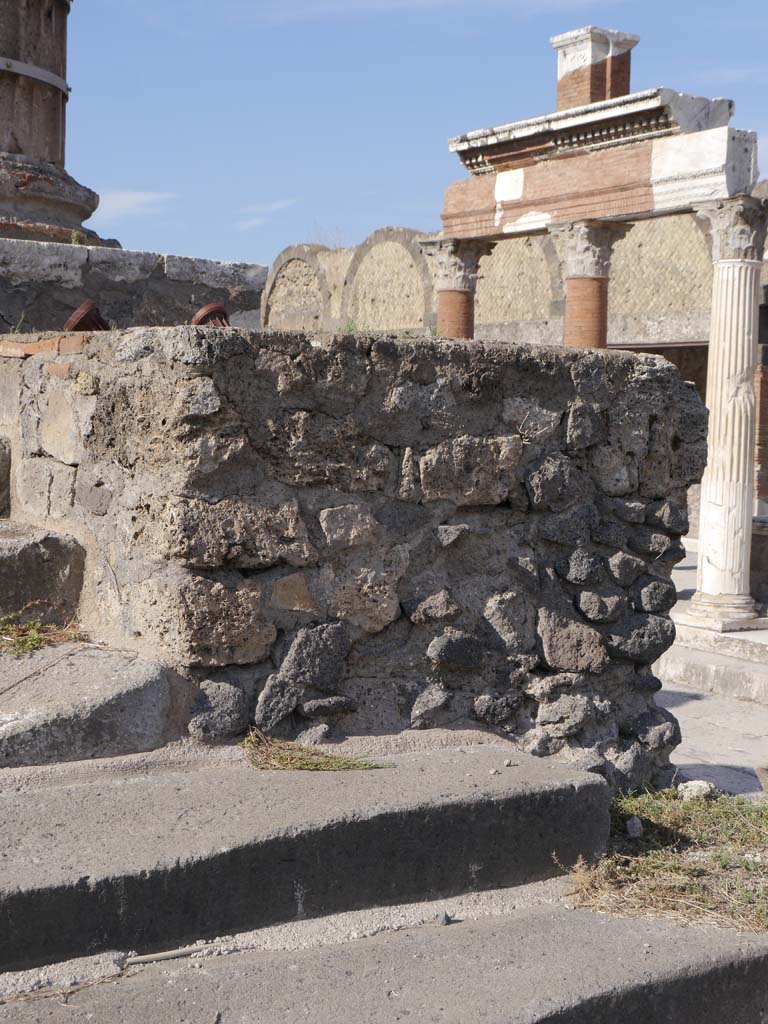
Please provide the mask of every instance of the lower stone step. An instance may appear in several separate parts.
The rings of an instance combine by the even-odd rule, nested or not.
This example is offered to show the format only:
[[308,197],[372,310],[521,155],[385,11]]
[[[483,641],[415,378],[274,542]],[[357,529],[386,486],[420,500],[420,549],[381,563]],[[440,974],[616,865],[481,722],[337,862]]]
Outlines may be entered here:
[[[103,984],[86,983],[65,996],[0,1004],[0,1020],[21,1024],[94,1024],[129,1024],[141,1020],[155,1024],[301,1021],[305,1024],[388,1024],[405,1021],[451,1024],[718,1024],[764,1024],[768,1007],[768,937],[716,929],[680,928],[647,919],[622,920],[554,906],[517,909],[506,916],[429,926],[316,948],[251,952],[198,960],[168,960],[118,973]],[[328,933],[334,934],[334,919],[328,919]]]
[[374,770],[330,772],[259,771],[246,764],[194,771],[114,776],[107,771],[89,782],[41,781],[39,772],[19,770],[0,774],[0,808],[5,852],[0,880],[0,969],[30,966],[111,949],[157,950],[208,937],[347,910],[450,896],[468,891],[514,886],[559,875],[581,857],[593,861],[605,851],[609,829],[609,791],[602,778],[518,754],[508,768],[509,748],[485,745],[394,756],[390,767]]
[[191,698],[190,685],[170,670],[154,662],[143,661],[131,653],[114,651],[78,644],[47,647],[29,656],[0,656],[0,769],[108,757],[156,749],[183,734]]
[[33,615],[43,621],[65,624],[75,615],[83,582],[84,562],[84,551],[73,538],[38,529],[28,529],[11,522],[0,522],[0,617],[16,614],[33,602],[37,602]]
[[680,685],[705,693],[713,693],[729,698],[747,700],[768,704],[768,646],[759,645],[759,650],[765,653],[763,662],[728,656],[711,650],[699,650],[676,642],[654,666],[654,670],[666,688]]

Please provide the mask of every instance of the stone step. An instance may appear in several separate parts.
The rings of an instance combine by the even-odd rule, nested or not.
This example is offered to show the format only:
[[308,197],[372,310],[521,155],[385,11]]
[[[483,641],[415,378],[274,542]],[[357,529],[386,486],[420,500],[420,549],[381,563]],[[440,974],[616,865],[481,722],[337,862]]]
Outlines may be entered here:
[[[86,982],[60,998],[34,998],[0,1005],[0,1020],[21,1024],[91,1024],[95,1021],[112,1024],[200,1022],[264,1022],[294,1020],[310,1024],[391,1024],[397,1020],[445,1024],[649,1024],[759,1024],[765,1020],[768,1003],[768,937],[715,929],[683,928],[645,919],[618,919],[557,906],[524,906],[503,916],[402,930],[336,944],[278,951],[253,951],[203,959],[174,959],[121,971],[121,958],[113,958],[108,984]],[[73,967],[48,972],[67,979]],[[327,934],[335,934],[334,919],[328,919]]]
[[0,963],[8,970],[118,948],[144,952],[299,918],[522,884],[556,876],[581,856],[592,861],[605,851],[609,828],[609,790],[601,778],[520,754],[506,767],[510,748],[489,745],[395,755],[387,769],[333,772],[261,772],[244,763],[195,771],[110,775],[108,769],[89,781],[67,779],[66,768],[42,781],[40,769],[21,769],[0,774],[0,806],[5,852],[0,880]]
[[133,653],[112,651],[80,643],[48,647],[25,657],[0,656],[0,769],[109,757],[155,749],[183,734],[192,696],[189,684],[161,664],[141,660]]
[[85,556],[82,547],[72,538],[41,529],[30,529],[8,521],[0,521],[0,617],[16,613],[32,602],[41,602],[33,611],[34,617],[49,622],[65,623],[74,618],[82,589]]
[[740,659],[764,665],[768,664],[768,630],[762,629],[753,631],[747,630],[737,632],[721,633],[688,625],[677,620],[673,613],[676,629],[676,646]]
[[729,656],[709,650],[699,650],[677,642],[656,662],[654,670],[666,688],[679,685],[704,693],[711,693],[734,699],[747,700],[768,704],[768,647],[759,645],[765,657],[762,663],[753,660]]

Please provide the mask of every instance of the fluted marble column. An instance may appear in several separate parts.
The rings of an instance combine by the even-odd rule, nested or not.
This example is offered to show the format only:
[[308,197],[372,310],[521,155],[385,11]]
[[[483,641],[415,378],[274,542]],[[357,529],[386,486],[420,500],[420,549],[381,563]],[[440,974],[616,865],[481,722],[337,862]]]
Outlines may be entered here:
[[721,631],[749,628],[758,616],[750,592],[750,562],[754,497],[755,407],[754,381],[757,357],[759,282],[766,231],[766,210],[762,201],[746,196],[740,196],[699,209],[710,225],[714,271],[707,393],[707,404],[710,414],[708,437],[708,464],[702,481],[701,496],[697,590],[691,604],[691,615],[702,624]]
[[608,322],[608,283],[613,245],[617,238],[623,235],[631,225],[586,221],[553,226],[551,233],[562,240],[564,249],[564,269],[566,300],[565,308],[564,343],[567,347],[586,348],[605,348],[607,344]]
[[492,241],[452,239],[419,240],[420,247],[426,258],[432,275],[436,296],[437,318],[437,332],[440,337],[470,339],[474,338],[475,316],[475,298],[480,259],[492,251],[496,243]]

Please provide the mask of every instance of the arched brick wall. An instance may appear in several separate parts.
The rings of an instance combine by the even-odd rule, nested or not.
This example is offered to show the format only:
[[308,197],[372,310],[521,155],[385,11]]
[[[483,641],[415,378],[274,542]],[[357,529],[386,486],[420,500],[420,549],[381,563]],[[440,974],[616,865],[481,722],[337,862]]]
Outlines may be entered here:
[[709,242],[705,232],[692,213],[637,221],[623,238],[617,239],[613,250],[609,282],[609,344],[631,344],[638,341],[704,341],[708,339],[713,269]]
[[385,228],[375,232],[358,247],[350,265],[345,281],[340,320],[342,328],[353,325],[358,330],[393,330],[416,329],[432,326],[434,318],[434,301],[431,277],[425,260],[416,240],[426,236],[422,233],[411,229]]
[[265,329],[310,331],[327,329],[329,313],[329,291],[323,268],[318,258],[319,253],[327,251],[327,247],[318,245],[298,245],[283,250],[272,265],[262,299],[262,323]]
[[496,245],[492,253],[482,259],[476,297],[476,323],[493,323],[513,321],[533,321],[546,319],[551,315],[552,291],[551,271],[543,248],[542,239],[538,237],[523,237],[503,240]]

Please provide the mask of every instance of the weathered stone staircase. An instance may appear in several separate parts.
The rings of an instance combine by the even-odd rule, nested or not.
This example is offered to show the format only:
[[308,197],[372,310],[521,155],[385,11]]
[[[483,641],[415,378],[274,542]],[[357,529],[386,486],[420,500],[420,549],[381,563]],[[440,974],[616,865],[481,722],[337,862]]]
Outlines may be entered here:
[[[0,656],[0,768],[37,765],[119,755],[154,749],[181,733],[181,723],[176,721],[176,704],[183,684],[173,672],[157,663],[144,661],[129,652],[113,651],[87,643],[73,642],[44,648],[30,654]],[[75,621],[84,576],[85,552],[73,538],[40,529],[26,528],[8,519],[0,523],[0,616],[63,626]]]

